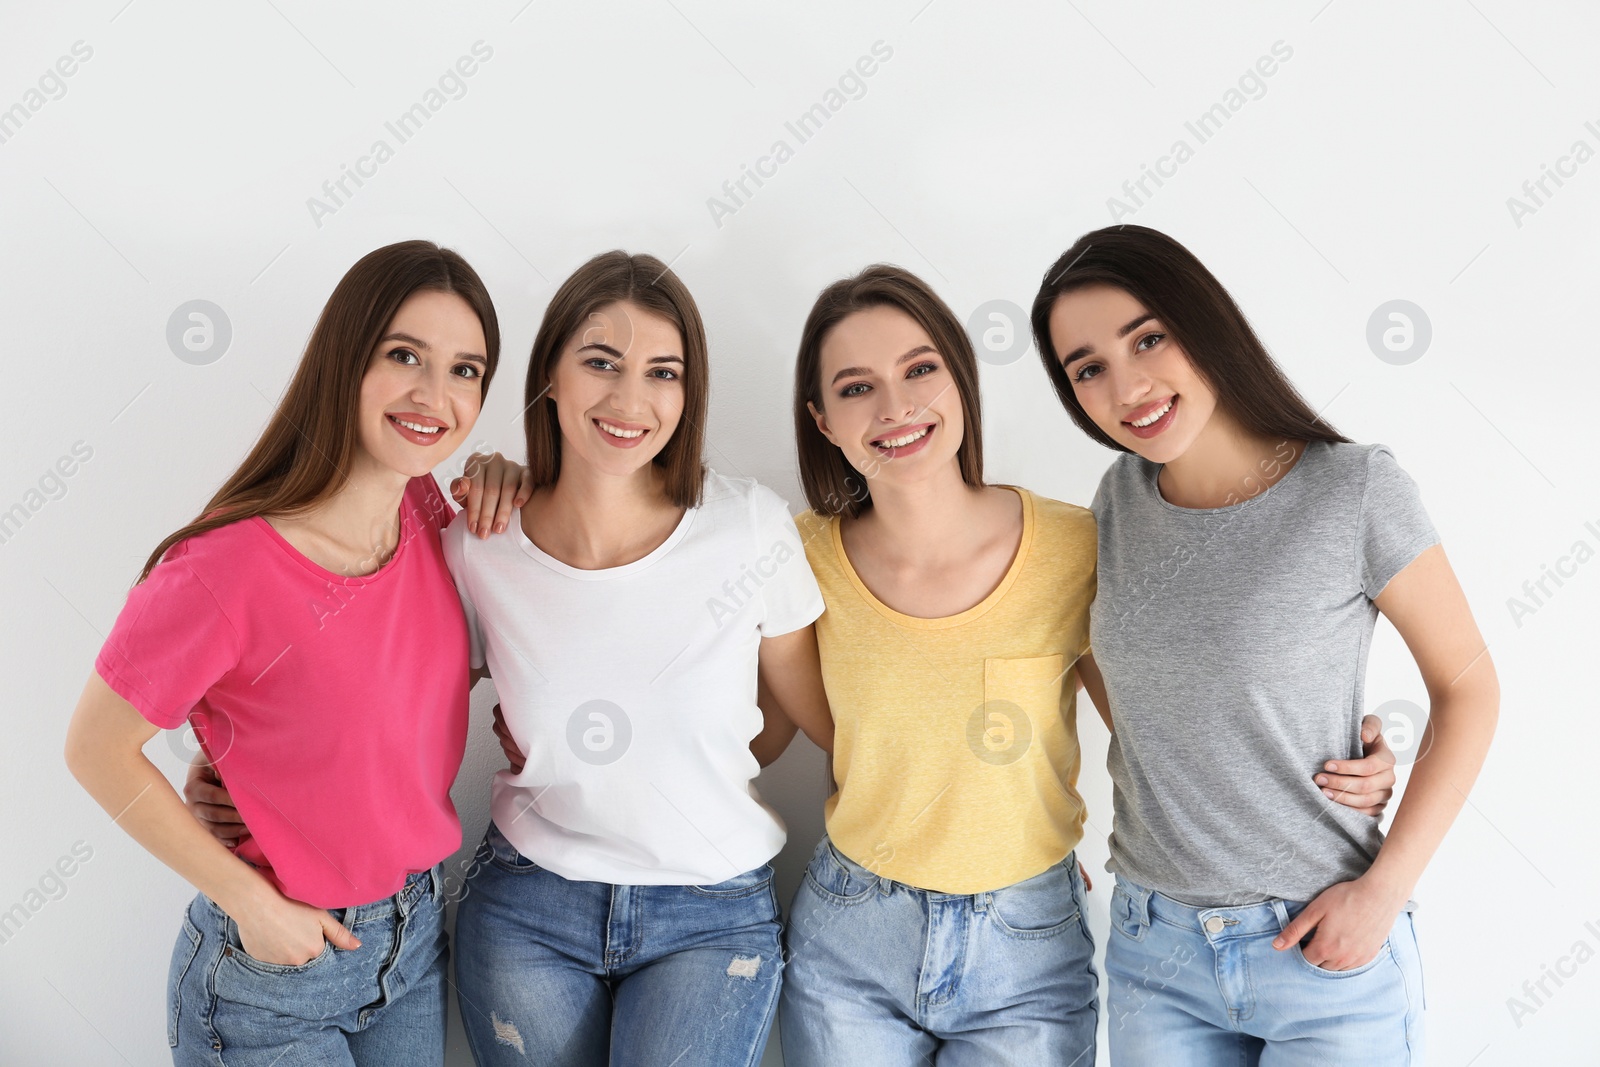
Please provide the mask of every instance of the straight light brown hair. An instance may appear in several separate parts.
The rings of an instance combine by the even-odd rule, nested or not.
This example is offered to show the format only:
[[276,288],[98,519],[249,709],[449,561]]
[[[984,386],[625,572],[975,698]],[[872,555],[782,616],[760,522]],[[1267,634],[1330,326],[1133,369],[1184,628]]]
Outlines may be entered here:
[[173,544],[230,523],[257,516],[287,516],[305,512],[333,495],[344,486],[358,443],[361,384],[380,338],[405,300],[418,291],[453,293],[467,302],[480,321],[485,336],[487,364],[480,383],[485,398],[498,361],[500,337],[494,305],[480,277],[458,253],[427,241],[413,240],[385,246],[365,255],[343,275],[319,316],[293,379],[253,449],[192,522],[166,537],[149,556],[139,577],[141,583]]
[[1097,283],[1127,291],[1160,321],[1216,395],[1217,404],[1250,433],[1272,438],[1340,443],[1348,441],[1310,407],[1276,364],[1227,290],[1187,248],[1161,231],[1134,225],[1121,225],[1085,233],[1046,271],[1031,311],[1031,324],[1038,352],[1061,404],[1086,435],[1112,450],[1131,451],[1107,435],[1082,408],[1050,338],[1049,318],[1057,300],[1068,292]]
[[560,477],[562,435],[553,399],[544,400],[555,364],[571,339],[589,322],[590,316],[608,305],[626,301],[667,318],[678,329],[683,345],[684,370],[681,379],[686,397],[679,426],[652,462],[663,470],[666,492],[676,507],[696,507],[700,502],[704,482],[703,449],[709,386],[708,346],[700,313],[686,286],[656,256],[613,250],[594,256],[564,281],[547,308],[533,344],[525,387],[525,428],[528,466],[535,487],[552,484]]
[[970,341],[958,318],[928,284],[902,267],[875,263],[856,275],[831,284],[819,294],[803,328],[795,372],[794,419],[800,477],[809,506],[820,513],[857,517],[872,504],[868,480],[852,467],[839,447],[828,441],[817,426],[807,404],[822,410],[821,348],[829,332],[849,315],[872,308],[889,306],[910,316],[928,335],[952,376],[961,402],[964,426],[957,457],[963,482],[972,487],[983,487],[981,408],[976,357]]

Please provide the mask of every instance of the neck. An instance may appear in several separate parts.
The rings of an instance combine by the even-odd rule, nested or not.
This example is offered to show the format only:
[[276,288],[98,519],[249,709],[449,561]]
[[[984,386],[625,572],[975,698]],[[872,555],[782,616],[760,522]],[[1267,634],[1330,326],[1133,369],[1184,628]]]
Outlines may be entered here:
[[1164,498],[1179,507],[1212,508],[1230,506],[1255,496],[1284,476],[1298,459],[1306,442],[1250,433],[1224,412],[1216,411],[1198,437],[1179,457],[1162,466],[1157,482]]
[[562,547],[566,552],[585,560],[603,560],[626,554],[659,523],[665,512],[676,510],[667,495],[661,470],[652,463],[625,477],[606,475],[568,458],[538,511],[540,537]]
[[935,559],[965,555],[973,534],[978,529],[984,489],[967,485],[962,479],[958,462],[953,461],[934,476],[911,482],[892,483],[883,480],[871,486],[872,506],[855,521],[877,528],[879,545],[892,546],[892,554],[898,558]]
[[345,483],[332,495],[298,520],[335,544],[371,555],[356,564],[357,570],[370,561],[369,571],[375,569],[394,551],[398,538],[397,515],[410,477],[373,461],[370,457],[357,454]]

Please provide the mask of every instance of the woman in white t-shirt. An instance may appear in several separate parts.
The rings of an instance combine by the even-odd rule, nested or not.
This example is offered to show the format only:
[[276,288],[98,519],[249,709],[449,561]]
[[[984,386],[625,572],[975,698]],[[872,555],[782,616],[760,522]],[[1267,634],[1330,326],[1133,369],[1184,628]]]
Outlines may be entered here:
[[780,986],[780,929],[769,861],[784,843],[784,826],[753,790],[764,720],[756,700],[758,669],[782,702],[822,703],[812,623],[824,605],[781,497],[754,482],[708,472],[701,463],[708,380],[705,334],[694,301],[678,278],[655,257],[610,251],[586,263],[556,292],[535,339],[527,381],[525,421],[533,494],[500,537],[474,537],[463,512],[445,533],[445,552],[467,613],[474,667],[487,666],[496,681],[507,727],[526,763],[495,774],[491,824],[460,909],[456,936],[461,1014],[478,1064],[750,1064],[764,1048]]

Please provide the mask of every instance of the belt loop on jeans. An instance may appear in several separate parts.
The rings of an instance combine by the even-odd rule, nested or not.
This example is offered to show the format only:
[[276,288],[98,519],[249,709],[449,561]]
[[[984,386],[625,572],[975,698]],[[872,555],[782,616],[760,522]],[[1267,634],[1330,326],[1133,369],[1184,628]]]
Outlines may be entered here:
[[1279,922],[1281,928],[1285,928],[1289,925],[1290,921],[1286,907],[1282,899],[1274,897],[1268,902],[1275,916]]
[[443,897],[443,880],[441,874],[441,864],[437,863],[429,869],[429,874],[431,886],[431,894],[433,901],[437,904],[441,902]]
[[1134,884],[1124,882],[1124,890],[1128,895],[1131,905],[1132,917],[1138,920],[1140,924],[1147,927],[1151,925],[1150,908],[1150,902],[1153,890]]

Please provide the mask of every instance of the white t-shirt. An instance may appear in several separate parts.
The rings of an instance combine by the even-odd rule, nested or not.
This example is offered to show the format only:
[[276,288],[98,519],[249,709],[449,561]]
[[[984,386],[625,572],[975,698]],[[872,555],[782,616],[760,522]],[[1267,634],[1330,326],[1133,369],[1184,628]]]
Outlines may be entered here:
[[474,667],[488,663],[507,725],[527,759],[522,773],[496,772],[491,809],[494,822],[521,854],[565,878],[618,884],[703,885],[722,881],[767,862],[785,843],[784,825],[751,784],[761,768],[747,747],[764,721],[756,702],[759,641],[806,627],[824,611],[821,595],[784,500],[752,479],[732,479],[707,471],[701,506],[688,510],[666,541],[639,561],[612,568],[584,571],[557,560],[529,541],[515,516],[506,533],[481,540],[467,533],[461,513],[444,534],[445,554],[466,611]]

